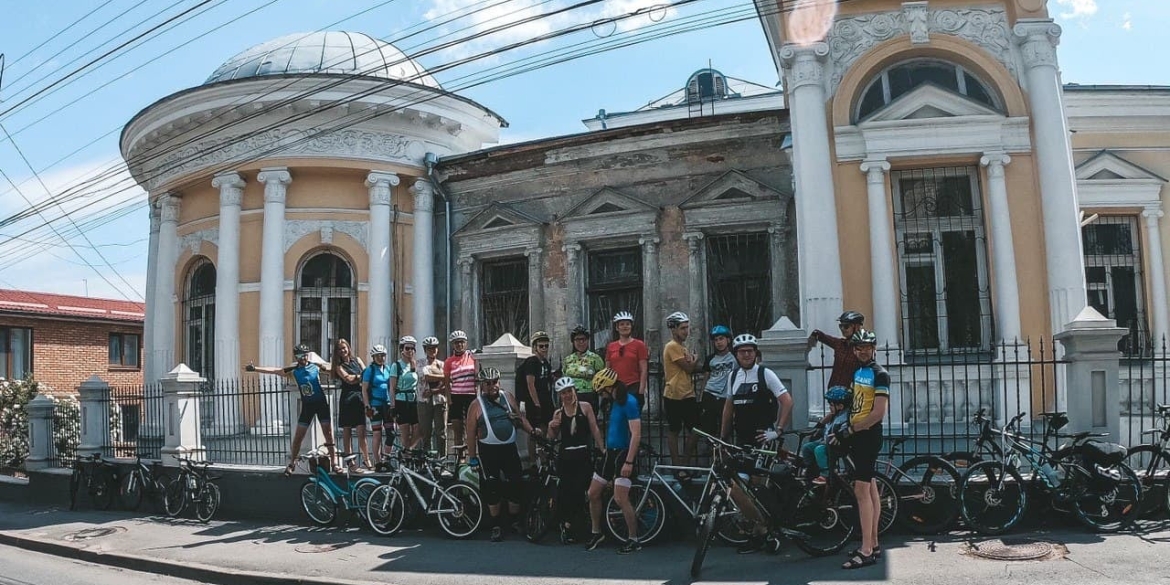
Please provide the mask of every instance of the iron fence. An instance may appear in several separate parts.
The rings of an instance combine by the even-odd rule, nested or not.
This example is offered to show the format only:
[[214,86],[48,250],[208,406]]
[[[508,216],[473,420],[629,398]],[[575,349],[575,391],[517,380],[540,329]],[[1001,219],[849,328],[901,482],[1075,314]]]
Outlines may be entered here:
[[1166,338],[1157,342],[1130,335],[1122,352],[1119,370],[1119,407],[1121,423],[1120,433],[1123,444],[1133,446],[1157,438],[1141,435],[1144,430],[1160,428],[1160,421],[1156,416],[1156,405],[1170,403],[1170,373],[1168,369],[1170,362]]
[[287,389],[285,380],[270,375],[244,379],[209,380],[202,385],[200,396],[200,436],[205,455],[210,461],[242,465],[282,466],[287,463],[291,435],[295,424],[296,412],[292,402],[295,398]]

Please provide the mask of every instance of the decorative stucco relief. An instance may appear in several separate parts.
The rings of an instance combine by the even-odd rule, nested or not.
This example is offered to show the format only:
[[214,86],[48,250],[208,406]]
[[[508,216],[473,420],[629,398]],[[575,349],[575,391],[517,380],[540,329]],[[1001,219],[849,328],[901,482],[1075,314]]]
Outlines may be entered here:
[[284,233],[284,251],[286,252],[302,238],[309,234],[316,232],[320,234],[324,243],[332,243],[336,232],[344,233],[352,237],[362,245],[363,249],[368,246],[367,237],[367,222],[355,221],[308,220],[293,220],[285,222]]
[[206,241],[218,246],[218,228],[210,228],[202,230],[196,231],[185,235],[180,238],[180,249],[185,248],[193,255],[198,253],[202,241]]

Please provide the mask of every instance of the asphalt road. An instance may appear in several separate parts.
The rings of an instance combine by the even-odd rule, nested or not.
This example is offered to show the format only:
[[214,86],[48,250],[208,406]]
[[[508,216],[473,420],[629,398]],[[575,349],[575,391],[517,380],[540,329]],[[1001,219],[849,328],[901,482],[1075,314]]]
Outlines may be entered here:
[[145,573],[131,571],[83,562],[0,545],[0,585],[194,585],[198,582]]

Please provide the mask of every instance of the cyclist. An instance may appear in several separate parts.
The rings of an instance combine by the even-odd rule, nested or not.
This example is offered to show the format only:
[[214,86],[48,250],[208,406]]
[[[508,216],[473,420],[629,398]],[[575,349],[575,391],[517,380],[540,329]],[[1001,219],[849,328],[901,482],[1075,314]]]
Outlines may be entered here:
[[595,374],[606,367],[603,359],[589,348],[590,338],[590,331],[583,326],[579,325],[572,330],[570,334],[573,351],[562,360],[562,371],[564,375],[573,379],[576,390],[577,399],[589,403],[596,414],[598,410],[599,403],[593,388],[592,379]]
[[729,373],[736,364],[735,355],[730,351],[732,336],[730,329],[722,324],[712,328],[710,335],[715,352],[704,361],[701,371],[704,375],[702,401],[700,405],[700,428],[711,435],[719,435]]
[[619,380],[616,372],[609,367],[595,374],[593,386],[603,400],[611,400],[606,440],[606,451],[598,470],[593,474],[588,493],[592,533],[586,549],[595,550],[605,539],[601,526],[603,507],[602,496],[610,481],[614,484],[614,497],[622,511],[629,537],[625,545],[618,550],[619,555],[640,551],[642,547],[637,538],[637,522],[634,509],[629,497],[631,479],[635,474],[635,464],[641,437],[640,409],[637,400]]
[[862,329],[865,318],[862,313],[850,310],[843,313],[838,317],[838,324],[842,337],[836,337],[825,333],[819,330],[814,330],[809,338],[810,347],[819,342],[831,348],[834,352],[833,365],[827,385],[828,388],[851,385],[853,381],[853,375],[860,365],[850,347],[849,340],[856,332]]
[[[733,339],[733,348],[737,363],[729,375],[720,435],[726,439],[734,428],[736,444],[749,447],[760,441],[780,440],[779,432],[787,426],[792,410],[792,397],[774,372],[758,363],[760,357],[757,339],[752,334],[741,334]],[[747,542],[739,548],[738,553],[749,554],[762,550],[767,544],[767,528],[764,524],[762,516],[748,497],[734,483],[730,494],[737,505],[747,518],[754,521],[753,533]]]
[[557,462],[558,483],[556,492],[557,512],[562,544],[576,543],[574,532],[579,531],[584,524],[585,499],[591,480],[593,464],[590,449],[590,437],[599,451],[604,450],[604,443],[593,408],[589,403],[577,399],[575,379],[565,376],[555,381],[555,389],[561,401],[561,407],[553,414],[548,433],[550,440],[562,437]]
[[460,439],[464,438],[464,422],[467,411],[476,396],[476,361],[471,352],[467,351],[467,334],[461,330],[455,330],[448,336],[452,354],[445,360],[443,365],[444,387],[450,399],[448,414],[454,436]]
[[850,339],[853,352],[861,365],[854,375],[852,384],[853,398],[849,424],[836,431],[831,439],[846,446],[854,465],[854,490],[858,503],[862,536],[862,544],[841,567],[845,569],[855,569],[875,564],[882,552],[878,539],[881,505],[877,483],[873,480],[875,463],[882,443],[882,421],[888,408],[890,380],[889,373],[875,361],[876,334],[861,328]]
[[443,361],[438,357],[439,343],[437,337],[429,336],[422,340],[425,356],[418,359],[417,368],[422,374],[424,381],[418,403],[419,432],[422,448],[428,450],[434,447],[435,451],[441,455],[446,455],[446,433],[449,396],[443,385]]
[[517,388],[517,393],[524,408],[527,419],[533,426],[542,427],[550,420],[554,409],[552,397],[553,369],[548,357],[550,348],[550,336],[543,331],[537,331],[530,337],[530,344],[534,353],[521,364],[518,373],[523,385]]
[[320,382],[320,376],[322,372],[328,373],[331,365],[302,343],[294,347],[295,365],[282,368],[272,367],[258,367],[250,363],[245,367],[245,371],[284,376],[293,380],[298,387],[300,399],[300,411],[298,417],[298,424],[291,444],[290,461],[285,470],[284,475],[289,477],[295,470],[296,459],[308,429],[315,417],[327,441],[325,445],[335,472],[341,471],[336,464],[335,450],[329,405]]
[[[690,321],[688,316],[681,312],[675,312],[667,317],[666,322],[672,338],[665,344],[663,351],[664,380],[663,407],[668,424],[668,446],[673,466],[688,466],[697,449],[697,435],[690,430],[698,425],[699,405],[696,399],[692,376],[699,368],[697,356],[687,350],[684,344],[689,337]],[[687,430],[683,453],[679,454],[679,435],[684,429]],[[680,479],[688,479],[688,474],[684,471],[679,473]]]
[[648,349],[644,342],[633,337],[633,315],[627,311],[619,311],[613,318],[612,340],[607,346],[605,356],[606,366],[618,373],[619,380],[637,400],[640,408],[645,406],[648,383]]
[[831,388],[825,393],[824,397],[830,408],[830,412],[822,423],[823,433],[819,438],[806,442],[801,448],[801,456],[807,466],[811,469],[815,469],[819,472],[812,480],[815,485],[824,485],[827,481],[829,469],[829,448],[828,441],[830,436],[836,433],[837,429],[847,425],[851,414],[852,394],[848,387],[836,386]]
[[389,455],[394,441],[393,416],[394,406],[394,394],[389,391],[390,368],[386,365],[387,351],[383,345],[375,344],[370,351],[372,363],[367,366],[362,375],[363,393],[367,413],[373,429],[373,458],[376,466],[382,463],[384,454]]
[[502,518],[501,501],[508,501],[508,514],[518,521],[523,487],[519,454],[516,444],[516,424],[521,425],[525,432],[539,436],[539,429],[534,429],[524,417],[519,416],[519,409],[514,397],[500,390],[500,373],[496,368],[486,367],[479,371],[477,378],[480,386],[480,395],[473,400],[466,414],[467,426],[466,444],[468,448],[469,466],[479,468],[482,478],[480,487],[484,500],[488,505],[492,527],[491,539],[494,543],[502,540]]
[[[366,419],[361,380],[365,367],[361,360],[353,355],[348,340],[338,338],[332,358],[331,375],[339,381],[341,389],[339,403],[338,425],[342,430],[342,450],[350,453],[351,437],[355,435],[364,468],[372,468],[366,438]],[[357,468],[356,463],[350,468]]]
[[391,366],[387,392],[394,394],[394,402],[395,422],[402,441],[403,449],[415,449],[418,438],[416,434],[418,419],[417,395],[418,381],[417,364],[415,359],[417,340],[412,336],[407,335],[400,338],[399,343],[400,358]]

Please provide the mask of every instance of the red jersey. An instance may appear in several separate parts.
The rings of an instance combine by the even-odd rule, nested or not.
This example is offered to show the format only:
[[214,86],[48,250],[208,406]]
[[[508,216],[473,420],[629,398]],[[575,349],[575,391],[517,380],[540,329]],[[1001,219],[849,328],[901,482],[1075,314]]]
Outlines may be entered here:
[[618,341],[614,341],[608,344],[605,357],[607,365],[617,372],[619,381],[628,386],[641,383],[641,377],[640,362],[649,358],[648,348],[642,340],[632,339],[624,346]]

